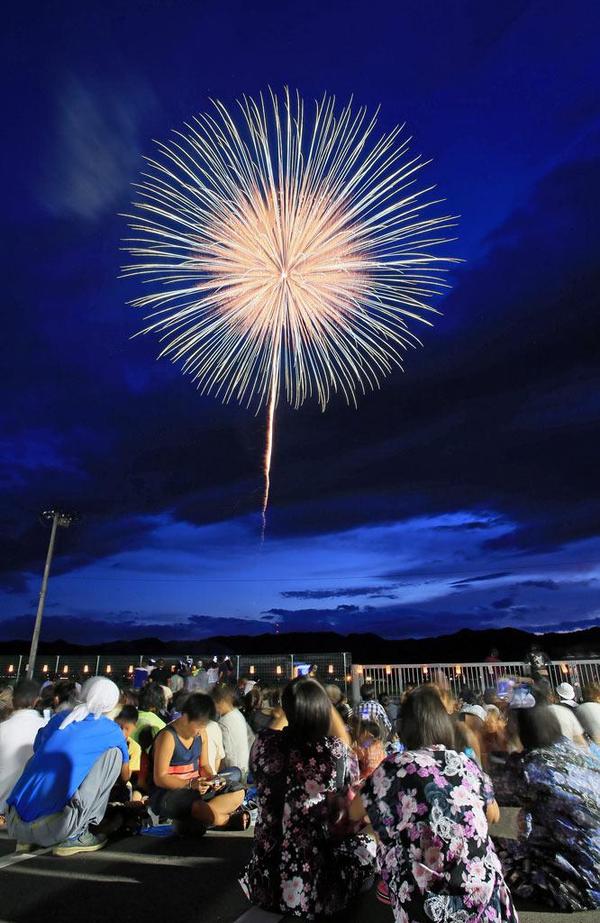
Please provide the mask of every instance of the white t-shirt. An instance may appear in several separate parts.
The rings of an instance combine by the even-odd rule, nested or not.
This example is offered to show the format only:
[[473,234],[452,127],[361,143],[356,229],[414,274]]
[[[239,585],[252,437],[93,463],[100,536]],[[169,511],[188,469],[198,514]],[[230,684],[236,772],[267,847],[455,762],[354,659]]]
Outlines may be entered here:
[[214,721],[209,721],[206,727],[206,731],[208,743],[208,761],[210,766],[215,772],[219,772],[219,767],[225,755],[222,732],[220,725]]
[[244,717],[238,709],[234,708],[231,712],[220,717],[219,722],[222,733],[225,756],[222,764],[223,768],[238,767],[243,773],[247,773],[249,764],[249,747],[247,726]]
[[575,712],[577,718],[584,729],[593,739],[600,742],[600,702],[587,702],[578,706]]
[[549,707],[558,719],[562,735],[572,740],[579,736],[583,736],[583,729],[575,713],[571,708],[558,704],[552,704]]
[[209,688],[213,686],[218,682],[219,676],[219,671],[218,667],[214,666],[209,668],[206,672],[208,684]]
[[44,718],[36,711],[32,709],[19,709],[6,720],[0,723],[0,813],[6,813],[6,800],[20,777],[25,766],[33,754],[33,744],[39,729],[45,725],[48,719]]

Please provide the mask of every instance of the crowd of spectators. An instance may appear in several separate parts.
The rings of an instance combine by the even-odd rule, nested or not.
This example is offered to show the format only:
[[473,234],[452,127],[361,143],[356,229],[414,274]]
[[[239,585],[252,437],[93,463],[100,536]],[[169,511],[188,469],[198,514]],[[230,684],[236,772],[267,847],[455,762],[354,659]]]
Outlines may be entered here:
[[[94,677],[81,685],[72,679],[40,684],[28,679],[0,689],[0,819],[21,852],[48,845],[57,857],[99,850],[111,838],[167,823],[181,836],[201,836],[210,828],[243,830],[255,822],[252,856],[240,882],[250,901],[270,911],[312,918],[342,911],[356,895],[374,885],[379,900],[391,905],[398,923],[420,920],[515,922],[513,895],[575,912],[600,907],[600,684],[589,684],[579,702],[574,687],[564,682],[553,689],[542,668],[527,682],[479,691],[452,688],[442,674],[394,699],[366,681],[353,708],[339,685],[321,685],[314,674],[297,678],[283,688],[236,677],[230,660],[188,661],[173,667],[148,661],[135,672],[132,684],[120,687],[107,677]],[[490,832],[500,815],[499,803],[520,807],[518,838],[491,838]]]

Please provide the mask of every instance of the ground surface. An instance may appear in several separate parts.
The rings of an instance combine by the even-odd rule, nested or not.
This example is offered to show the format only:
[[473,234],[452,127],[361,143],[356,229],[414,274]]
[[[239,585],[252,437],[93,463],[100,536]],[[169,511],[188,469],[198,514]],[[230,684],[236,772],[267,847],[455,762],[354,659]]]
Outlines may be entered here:
[[[66,859],[58,858],[43,850],[29,856],[14,856],[14,841],[0,834],[0,923],[107,923],[141,923],[177,920],[206,923],[298,923],[298,918],[286,918],[249,907],[237,883],[237,878],[251,851],[251,834],[213,834],[194,840],[175,837],[160,839],[138,836],[122,840],[99,852]],[[392,923],[392,912],[378,903],[370,892],[349,912],[343,914],[343,923]],[[521,923],[600,923],[600,912],[569,915],[526,910],[520,914]],[[507,808],[499,834],[509,835],[514,823],[514,812]]]

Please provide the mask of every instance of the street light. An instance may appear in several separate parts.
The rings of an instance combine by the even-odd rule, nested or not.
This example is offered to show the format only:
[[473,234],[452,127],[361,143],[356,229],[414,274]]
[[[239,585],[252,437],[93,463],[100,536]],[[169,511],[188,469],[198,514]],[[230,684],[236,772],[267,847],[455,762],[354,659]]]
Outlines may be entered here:
[[54,551],[56,535],[58,527],[67,528],[76,518],[73,514],[56,509],[44,511],[41,515],[41,521],[51,525],[51,532],[39,598],[26,675],[29,679],[33,678],[41,627],[50,569]]

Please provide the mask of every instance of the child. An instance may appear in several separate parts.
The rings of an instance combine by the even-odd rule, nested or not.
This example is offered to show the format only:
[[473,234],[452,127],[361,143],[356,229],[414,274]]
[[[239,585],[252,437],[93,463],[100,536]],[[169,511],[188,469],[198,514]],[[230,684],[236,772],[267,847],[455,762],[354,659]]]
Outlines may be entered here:
[[135,790],[138,774],[140,771],[142,750],[140,744],[135,741],[131,736],[137,724],[139,715],[137,708],[131,705],[124,705],[115,720],[120,727],[124,734],[130,759],[129,764],[130,775],[128,781],[132,788],[133,794],[131,797],[110,799],[119,801],[138,800],[142,799],[140,793]]
[[361,780],[367,779],[382,762],[386,757],[382,739],[382,730],[380,725],[377,721],[356,719],[353,728],[353,749],[358,759]]

